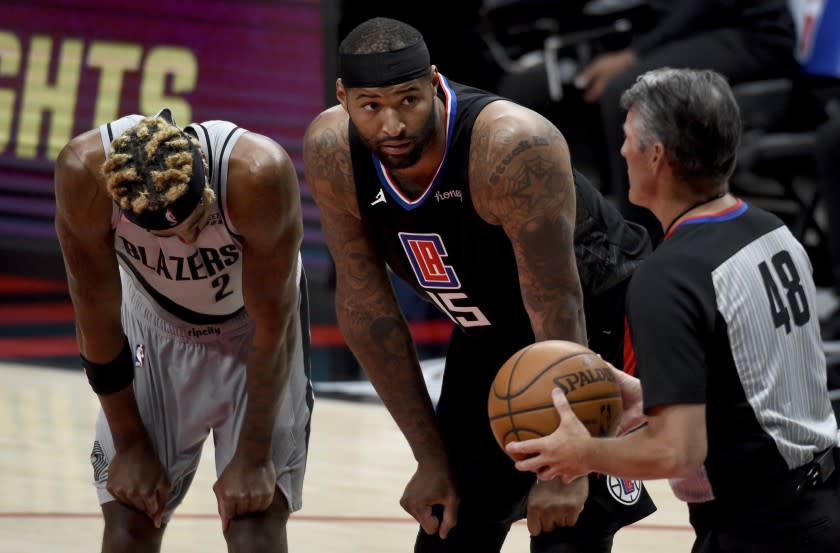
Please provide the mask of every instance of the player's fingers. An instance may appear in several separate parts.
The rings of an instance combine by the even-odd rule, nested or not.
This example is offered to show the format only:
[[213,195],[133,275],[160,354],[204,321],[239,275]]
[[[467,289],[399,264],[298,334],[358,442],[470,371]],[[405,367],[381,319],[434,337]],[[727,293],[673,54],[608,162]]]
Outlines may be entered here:
[[115,486],[108,482],[106,489],[115,499],[121,503],[126,504],[131,504],[129,501],[125,492],[121,487]]
[[540,525],[536,516],[529,509],[527,516],[526,522],[529,533],[532,537],[538,535],[540,529]]
[[253,505],[256,503],[253,496],[249,494],[243,494],[232,501],[232,518],[243,516],[254,511]]
[[540,534],[542,530],[541,518],[539,513],[535,510],[529,509],[527,515],[527,526],[530,536],[536,536]]
[[[430,535],[437,533],[440,527],[440,520],[433,514],[431,506],[413,514],[414,517],[418,522],[426,533]],[[444,509],[444,515],[446,514]]]
[[223,532],[227,531],[231,519],[233,515],[229,502],[225,500],[221,493],[214,487],[214,491],[217,497],[217,508],[222,525]]
[[154,520],[155,515],[159,509],[159,504],[158,499],[156,494],[153,490],[152,493],[147,495],[142,496],[143,510],[148,516]]
[[582,508],[574,511],[568,514],[565,519],[565,526],[574,526],[577,522],[580,515],[582,511]]
[[152,514],[152,519],[156,528],[160,528],[162,524],[162,516],[165,509],[166,501],[166,497],[169,491],[168,486],[160,486],[156,491],[157,509]]
[[277,489],[276,486],[272,486],[271,491],[266,493],[262,494],[259,503],[256,507],[257,511],[265,511],[269,509],[273,503]]
[[271,505],[272,497],[268,493],[262,492],[255,493],[249,497],[246,506],[249,513],[265,511]]
[[457,499],[444,504],[443,515],[442,521],[440,523],[439,534],[441,539],[445,539],[451,530],[457,523],[458,500]]
[[551,511],[545,511],[540,518],[541,525],[540,530],[541,533],[546,533],[551,532],[559,526],[565,525],[566,519],[565,517],[561,516],[561,520],[557,521],[555,518],[555,514]]

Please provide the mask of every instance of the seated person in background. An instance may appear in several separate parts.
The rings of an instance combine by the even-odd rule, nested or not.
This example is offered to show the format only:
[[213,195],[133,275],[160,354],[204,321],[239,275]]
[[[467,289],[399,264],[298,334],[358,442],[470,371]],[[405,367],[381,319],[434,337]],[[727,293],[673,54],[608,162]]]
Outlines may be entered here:
[[[601,187],[603,192],[614,194],[624,215],[645,225],[657,243],[662,230],[647,209],[631,205],[627,200],[626,166],[619,153],[623,139],[622,128],[625,113],[619,104],[620,95],[633,84],[638,76],[649,70],[666,66],[711,69],[721,73],[732,83],[790,75],[798,69],[794,58],[795,32],[792,18],[785,0],[684,0],[663,5],[661,18],[650,30],[634,36],[628,48],[598,56],[580,72],[575,81],[585,101],[599,106],[606,150],[603,154],[608,161],[601,171],[606,172]],[[514,93],[512,99],[519,100]]]
[[711,69],[723,74],[731,84],[794,74],[797,69],[794,57],[795,29],[786,0],[685,0],[671,4],[661,21],[650,31],[634,38],[629,48],[599,56],[581,72],[576,81],[586,101],[599,104],[609,163],[609,186],[619,201],[622,212],[631,219],[646,225],[656,242],[660,232],[658,225],[648,211],[628,203],[626,166],[619,153],[623,140],[622,125],[625,113],[619,104],[620,95],[634,83],[638,76],[650,70],[666,66]]
[[[817,129],[816,151],[817,173],[817,182],[824,201],[828,234],[828,241],[829,263],[835,297],[840,298],[840,158],[838,154],[840,150],[840,97],[838,97],[836,108],[831,117]],[[840,306],[823,323],[823,340],[835,341],[840,340]]]
[[[835,297],[840,298],[840,159],[837,154],[840,150],[840,34],[837,29],[840,24],[840,0],[826,0],[819,2],[804,0],[792,0],[791,5],[799,36],[796,52],[801,68],[807,103],[817,113],[816,146],[815,150],[818,191],[821,195],[825,209],[829,262]],[[827,341],[840,341],[840,306],[823,320],[822,331],[823,339]],[[830,380],[835,372],[829,371]],[[838,381],[832,388],[840,386]]]

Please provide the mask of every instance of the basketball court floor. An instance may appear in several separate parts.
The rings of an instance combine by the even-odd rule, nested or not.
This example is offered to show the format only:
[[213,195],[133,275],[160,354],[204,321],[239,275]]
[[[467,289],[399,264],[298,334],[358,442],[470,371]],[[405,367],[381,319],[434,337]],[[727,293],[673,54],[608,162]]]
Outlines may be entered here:
[[[103,526],[91,480],[92,471],[88,460],[98,403],[80,371],[0,362],[0,495],[0,553],[87,552],[98,550]],[[398,499],[415,466],[408,447],[384,407],[375,401],[356,401],[316,398],[303,507],[289,522],[290,551],[318,553],[386,553],[411,551],[417,524],[399,507]],[[171,521],[164,538],[163,551],[169,553],[226,552],[211,486],[215,475],[209,441],[189,495]],[[617,535],[615,553],[673,553],[689,551],[693,535],[685,507],[673,498],[665,482],[657,481],[647,483],[660,511]],[[521,522],[514,527],[503,549],[504,553],[525,553],[529,550],[527,528]]]

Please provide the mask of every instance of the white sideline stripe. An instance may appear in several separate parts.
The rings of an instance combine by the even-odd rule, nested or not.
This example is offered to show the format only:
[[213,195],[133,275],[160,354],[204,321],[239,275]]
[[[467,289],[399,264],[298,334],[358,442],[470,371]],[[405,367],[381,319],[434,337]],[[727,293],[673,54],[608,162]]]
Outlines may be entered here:
[[[314,382],[313,385],[316,392],[329,393],[337,393],[366,398],[377,399],[378,395],[370,382],[365,380],[363,381],[340,381]],[[445,358],[433,358],[421,361],[421,368],[432,401],[436,403],[440,394]],[[840,361],[840,341],[825,343],[826,356],[829,360],[833,357]],[[829,397],[831,401],[840,400],[840,389],[829,390]]]
[[[370,381],[346,381],[312,382],[316,393],[336,393],[350,395],[365,398],[379,398]],[[420,361],[421,368],[428,391],[433,402],[437,403],[440,394],[445,363],[445,358],[432,358]]]

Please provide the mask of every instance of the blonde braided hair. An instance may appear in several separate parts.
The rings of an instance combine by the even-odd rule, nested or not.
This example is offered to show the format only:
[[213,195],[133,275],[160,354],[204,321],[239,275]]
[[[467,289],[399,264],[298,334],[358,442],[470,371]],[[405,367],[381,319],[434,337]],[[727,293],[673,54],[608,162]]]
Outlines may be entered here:
[[[160,117],[145,117],[111,143],[109,158],[102,166],[108,192],[121,209],[139,214],[146,211],[157,211],[171,204],[187,192],[193,169],[193,159],[191,144],[200,150],[200,145],[196,139]],[[204,163],[205,174],[209,174],[206,159]]]

